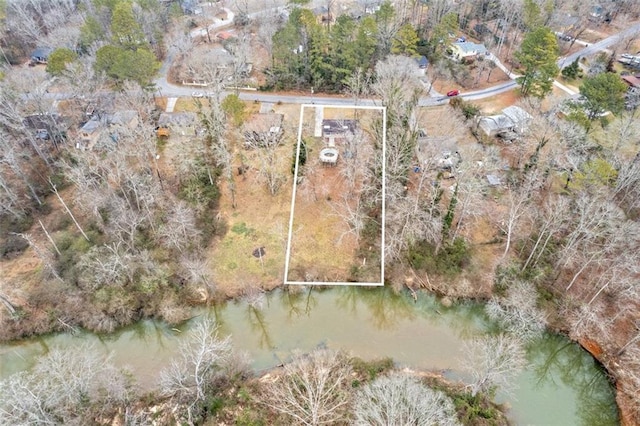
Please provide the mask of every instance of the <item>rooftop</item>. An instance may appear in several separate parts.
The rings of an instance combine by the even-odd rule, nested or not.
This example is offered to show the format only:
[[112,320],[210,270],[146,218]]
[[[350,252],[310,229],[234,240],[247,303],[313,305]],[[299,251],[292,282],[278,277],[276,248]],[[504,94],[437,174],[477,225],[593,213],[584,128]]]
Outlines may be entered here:
[[323,136],[329,136],[342,135],[348,132],[350,133],[354,133],[356,129],[357,125],[357,120],[343,119],[345,120],[326,119],[322,121],[322,130]]

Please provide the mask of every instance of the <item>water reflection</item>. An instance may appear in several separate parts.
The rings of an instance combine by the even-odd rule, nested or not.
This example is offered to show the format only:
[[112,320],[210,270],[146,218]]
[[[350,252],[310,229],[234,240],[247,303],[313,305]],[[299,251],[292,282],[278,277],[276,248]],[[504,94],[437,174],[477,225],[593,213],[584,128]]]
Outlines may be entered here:
[[[0,346],[0,364],[3,376],[30,367],[35,357],[48,351],[50,347],[71,346],[99,340],[104,352],[113,353],[117,365],[129,365],[146,390],[155,385],[158,374],[176,354],[186,331],[205,316],[215,317],[221,335],[231,335],[235,347],[250,354],[256,369],[269,368],[286,360],[294,350],[308,351],[319,346],[346,350],[357,356],[367,359],[391,357],[400,364],[416,368],[459,371],[465,339],[496,331],[496,324],[488,320],[481,304],[466,302],[445,306],[434,296],[421,293],[416,301],[408,294],[387,288],[340,287],[329,290],[306,287],[292,291],[276,291],[267,295],[263,303],[227,302],[196,310],[197,316],[176,328],[157,321],[144,321],[107,336],[99,336],[81,332],[76,336],[61,334]],[[590,356],[577,346],[560,337],[549,335],[529,348],[530,367],[519,378],[520,387],[515,398],[503,398],[513,407],[512,416],[515,424],[567,425],[571,424],[598,425],[616,424],[617,413],[611,387]]]
[[528,351],[528,356],[536,381],[536,388],[543,388],[568,386],[574,389],[576,400],[576,413],[581,425],[592,425],[596,426],[617,425],[619,415],[616,405],[611,403],[614,396],[613,390],[604,371],[591,356],[586,353],[579,345],[560,336],[548,335],[533,343]]
[[246,317],[251,329],[259,338],[259,347],[262,349],[274,349],[275,347],[269,333],[268,324],[265,318],[265,316],[261,309],[259,309],[249,304],[246,308]]
[[338,307],[354,316],[357,316],[358,306],[364,304],[370,314],[368,319],[377,329],[384,330],[394,329],[402,321],[414,319],[416,316],[415,308],[411,300],[401,293],[394,291],[388,287],[382,287],[370,288],[351,286],[340,287],[336,290],[338,294],[336,302]]
[[294,318],[302,316],[309,316],[313,308],[317,307],[317,298],[314,297],[313,287],[290,287],[285,291],[279,291],[280,301],[283,306],[287,308],[289,318]]

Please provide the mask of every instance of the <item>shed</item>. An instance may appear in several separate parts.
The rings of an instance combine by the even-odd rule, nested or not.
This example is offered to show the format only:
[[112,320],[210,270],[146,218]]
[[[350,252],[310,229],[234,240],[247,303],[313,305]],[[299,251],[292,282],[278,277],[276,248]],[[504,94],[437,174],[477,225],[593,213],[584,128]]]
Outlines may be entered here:
[[420,69],[424,69],[428,68],[429,63],[428,59],[424,56],[420,56],[422,57],[416,58],[416,61]]

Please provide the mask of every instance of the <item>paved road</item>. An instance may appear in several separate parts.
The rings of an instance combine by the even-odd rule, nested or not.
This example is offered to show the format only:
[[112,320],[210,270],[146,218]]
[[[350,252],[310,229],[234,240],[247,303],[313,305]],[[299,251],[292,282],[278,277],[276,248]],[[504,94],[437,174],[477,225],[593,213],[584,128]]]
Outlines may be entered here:
[[[354,102],[353,98],[344,97],[319,96],[310,94],[288,95],[273,93],[266,93],[255,91],[242,91],[238,94],[242,100],[276,103],[278,102],[298,104],[339,105],[352,105]],[[594,54],[615,44],[625,37],[634,33],[640,31],[640,22],[618,33],[586,47],[575,53],[558,59],[558,66],[562,68],[563,64],[569,64],[577,58]],[[477,91],[467,92],[459,96],[466,100],[479,100],[512,90],[517,86],[516,81],[510,81]],[[166,81],[166,66],[162,68],[160,78],[155,81],[156,85],[163,96],[190,96],[195,91],[200,91],[191,87],[184,87],[171,84]],[[419,106],[433,106],[445,104],[449,99],[445,96],[438,96],[434,97],[424,97],[419,100]],[[373,99],[359,99],[358,105],[379,105],[381,101]]]
[[618,33],[585,47],[579,51],[567,56],[559,58],[557,63],[560,68],[570,64],[575,60],[582,57],[592,55],[613,45],[619,42],[627,36],[640,32],[640,23],[638,23]]

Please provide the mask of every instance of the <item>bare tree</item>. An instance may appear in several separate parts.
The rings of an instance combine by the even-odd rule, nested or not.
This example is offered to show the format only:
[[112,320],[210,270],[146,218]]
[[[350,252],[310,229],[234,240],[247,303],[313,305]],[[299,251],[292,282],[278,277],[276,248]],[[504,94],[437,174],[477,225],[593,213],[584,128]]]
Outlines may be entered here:
[[245,147],[251,150],[257,156],[260,165],[259,172],[267,187],[271,195],[276,195],[286,178],[282,171],[282,156],[278,154],[284,132],[282,126],[282,121],[281,116],[273,114],[274,115],[259,115],[256,122],[252,122],[246,123],[243,130],[244,142]]
[[160,386],[163,394],[172,398],[178,406],[185,407],[187,420],[192,423],[194,415],[198,414],[199,404],[205,400],[206,396],[216,386],[216,380],[222,377],[226,362],[231,359],[232,349],[230,337],[223,338],[219,337],[215,320],[208,318],[203,318],[190,332],[189,339],[181,344],[179,357],[172,362],[169,368],[161,372]]
[[134,395],[130,376],[125,372],[116,368],[109,359],[100,354],[95,347],[85,345],[80,347],[65,349],[53,349],[45,357],[41,358],[31,372],[18,373],[1,382],[0,387],[3,397],[0,403],[0,424],[43,424],[47,425],[68,424],[86,424],[93,423],[109,415],[113,416],[117,411],[128,405]]
[[490,336],[471,340],[465,346],[466,357],[465,361],[472,375],[474,382],[469,386],[474,396],[479,392],[486,392],[497,386],[502,392],[509,392],[515,385],[513,380],[526,364],[525,353],[520,341],[503,333],[494,337]]
[[498,298],[495,297],[484,307],[490,318],[491,318],[499,321],[504,329],[509,331],[509,334],[523,341],[530,341],[541,336],[545,329],[547,322],[545,313],[537,307],[537,302],[538,294],[533,284],[518,281],[514,283],[510,283],[505,296]]
[[455,408],[451,399],[442,392],[434,390],[421,383],[416,379],[406,375],[397,374],[390,376],[383,376],[366,385],[357,393],[354,403],[354,412],[355,420],[353,424],[360,426],[415,425],[459,425]]
[[181,254],[190,248],[199,246],[200,233],[196,226],[196,221],[194,212],[186,203],[179,201],[173,205],[166,218],[161,225],[159,230],[160,238],[167,247],[177,249]]
[[274,382],[267,386],[264,403],[274,410],[282,414],[294,422],[306,425],[313,425],[332,424],[345,419],[346,413],[351,396],[349,389],[351,370],[347,357],[343,353],[327,350],[316,350],[307,355],[295,354],[292,361],[284,365],[282,375]]

